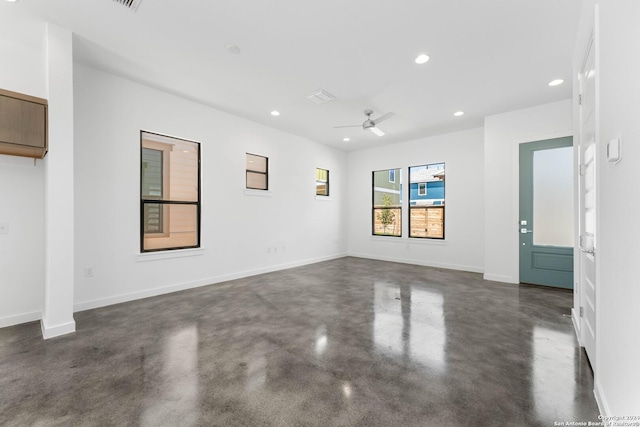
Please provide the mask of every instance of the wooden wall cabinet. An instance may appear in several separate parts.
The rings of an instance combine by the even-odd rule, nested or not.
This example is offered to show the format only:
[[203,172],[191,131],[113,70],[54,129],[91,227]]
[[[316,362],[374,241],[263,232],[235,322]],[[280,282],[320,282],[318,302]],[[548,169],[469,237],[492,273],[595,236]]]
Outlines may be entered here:
[[0,89],[0,154],[12,155],[37,158],[44,158],[48,150],[47,107],[47,100]]

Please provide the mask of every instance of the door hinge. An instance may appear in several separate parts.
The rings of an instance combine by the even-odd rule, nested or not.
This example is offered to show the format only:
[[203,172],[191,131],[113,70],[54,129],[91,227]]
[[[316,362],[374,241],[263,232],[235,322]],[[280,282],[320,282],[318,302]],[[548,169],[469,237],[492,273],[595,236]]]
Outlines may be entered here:
[[581,105],[582,105],[582,94],[579,94],[578,100],[578,104]]
[[583,317],[584,315],[584,307],[580,307],[579,311],[580,317]]

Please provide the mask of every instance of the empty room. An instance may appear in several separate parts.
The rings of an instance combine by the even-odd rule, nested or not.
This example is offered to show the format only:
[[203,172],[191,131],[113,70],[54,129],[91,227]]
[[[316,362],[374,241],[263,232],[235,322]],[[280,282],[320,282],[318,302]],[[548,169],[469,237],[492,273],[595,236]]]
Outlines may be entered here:
[[639,4],[636,0],[332,1],[0,0],[0,426],[640,426],[640,269],[640,232],[633,224],[640,206],[635,183],[640,182],[640,108],[632,102],[640,93]]

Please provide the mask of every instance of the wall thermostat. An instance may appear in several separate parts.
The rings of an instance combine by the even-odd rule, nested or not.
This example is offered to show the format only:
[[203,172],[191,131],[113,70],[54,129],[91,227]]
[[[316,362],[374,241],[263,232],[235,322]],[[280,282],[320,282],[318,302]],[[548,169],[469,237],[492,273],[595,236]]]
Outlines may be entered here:
[[606,156],[608,162],[617,163],[621,161],[621,143],[620,139],[612,139],[607,143]]

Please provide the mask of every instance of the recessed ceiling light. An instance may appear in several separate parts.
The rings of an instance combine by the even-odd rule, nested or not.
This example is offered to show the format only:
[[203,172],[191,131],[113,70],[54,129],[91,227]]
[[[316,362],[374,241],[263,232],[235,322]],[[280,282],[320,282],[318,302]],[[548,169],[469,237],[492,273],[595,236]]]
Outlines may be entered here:
[[272,110],[274,111],[271,111],[271,115],[274,116],[279,116],[280,114],[280,112],[276,110]]
[[350,140],[350,138],[346,137],[344,138],[343,139],[344,142],[349,142]]
[[549,86],[557,86],[563,83],[565,81],[562,79],[556,79],[548,83]]
[[424,54],[421,54],[415,58],[415,63],[419,64],[423,64],[429,61],[430,57],[428,55]]
[[458,117],[464,115],[464,112],[462,111],[458,111],[454,113],[454,116]]
[[18,0],[5,0],[8,2],[18,2]]

